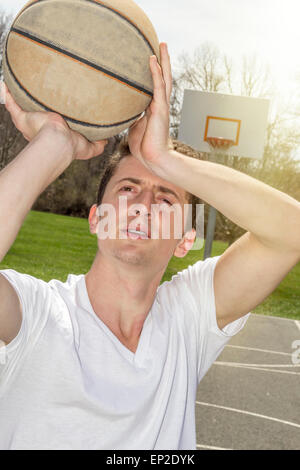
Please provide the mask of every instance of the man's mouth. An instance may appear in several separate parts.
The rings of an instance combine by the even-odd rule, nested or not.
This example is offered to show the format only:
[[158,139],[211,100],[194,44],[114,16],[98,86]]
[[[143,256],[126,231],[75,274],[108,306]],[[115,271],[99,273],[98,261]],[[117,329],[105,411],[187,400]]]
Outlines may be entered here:
[[128,237],[135,240],[140,239],[148,239],[150,238],[147,234],[146,232],[138,230],[129,229],[128,228],[126,232],[128,236]]

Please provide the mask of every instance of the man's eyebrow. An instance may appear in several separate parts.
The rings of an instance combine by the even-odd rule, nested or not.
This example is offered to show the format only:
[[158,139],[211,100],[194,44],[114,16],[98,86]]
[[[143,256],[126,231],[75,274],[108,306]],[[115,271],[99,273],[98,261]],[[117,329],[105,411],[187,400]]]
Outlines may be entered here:
[[[174,195],[180,202],[180,198],[179,196],[176,192],[169,188],[159,185],[155,185],[156,188],[160,191],[164,193],[168,193]],[[115,183],[115,186],[121,182],[123,181],[127,181],[131,182],[135,184],[142,184],[143,182],[142,180],[131,177],[126,177],[119,180]]]

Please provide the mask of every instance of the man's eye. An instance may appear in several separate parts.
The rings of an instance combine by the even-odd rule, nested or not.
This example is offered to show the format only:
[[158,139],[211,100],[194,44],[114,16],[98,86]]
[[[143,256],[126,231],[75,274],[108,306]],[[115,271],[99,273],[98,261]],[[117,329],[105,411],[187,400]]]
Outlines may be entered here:
[[162,200],[170,205],[172,205],[172,203],[166,199],[164,199]]
[[[120,188],[120,191],[126,191],[126,193],[128,189],[130,192],[133,188],[134,190],[134,188],[127,186],[123,186],[125,187]],[[165,202],[169,205],[171,206],[172,204],[173,203],[166,199],[163,199],[163,202]]]

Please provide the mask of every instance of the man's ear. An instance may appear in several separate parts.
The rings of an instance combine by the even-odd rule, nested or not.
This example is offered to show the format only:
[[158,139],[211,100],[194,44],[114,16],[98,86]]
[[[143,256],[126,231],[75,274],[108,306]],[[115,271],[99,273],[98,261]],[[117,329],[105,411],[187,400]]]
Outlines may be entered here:
[[189,251],[192,247],[194,243],[196,236],[196,231],[194,228],[189,231],[185,233],[183,238],[182,239],[178,244],[174,252],[174,256],[178,257],[179,258],[183,258]]
[[88,220],[89,220],[90,231],[92,234],[96,234],[97,226],[99,219],[97,210],[97,206],[98,205],[94,204],[93,205],[90,209]]

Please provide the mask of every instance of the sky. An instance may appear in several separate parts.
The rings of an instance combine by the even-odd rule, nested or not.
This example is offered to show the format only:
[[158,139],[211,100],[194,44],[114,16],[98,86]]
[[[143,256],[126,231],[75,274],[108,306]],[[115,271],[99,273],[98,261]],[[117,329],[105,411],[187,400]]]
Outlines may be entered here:
[[[278,103],[282,101],[292,106],[296,105],[300,106],[300,56],[299,52],[300,36],[299,20],[300,16],[300,0],[184,0],[134,0],[144,10],[152,22],[156,30],[160,41],[168,43],[173,70],[176,69],[178,56],[182,53],[187,53],[192,56],[195,49],[205,42],[211,42],[223,53],[228,55],[237,67],[241,66],[243,56],[254,57],[263,65],[268,65],[273,79],[274,88]],[[21,0],[0,0],[0,6],[7,13],[16,14],[27,1]],[[295,76],[299,76],[298,85]]]

